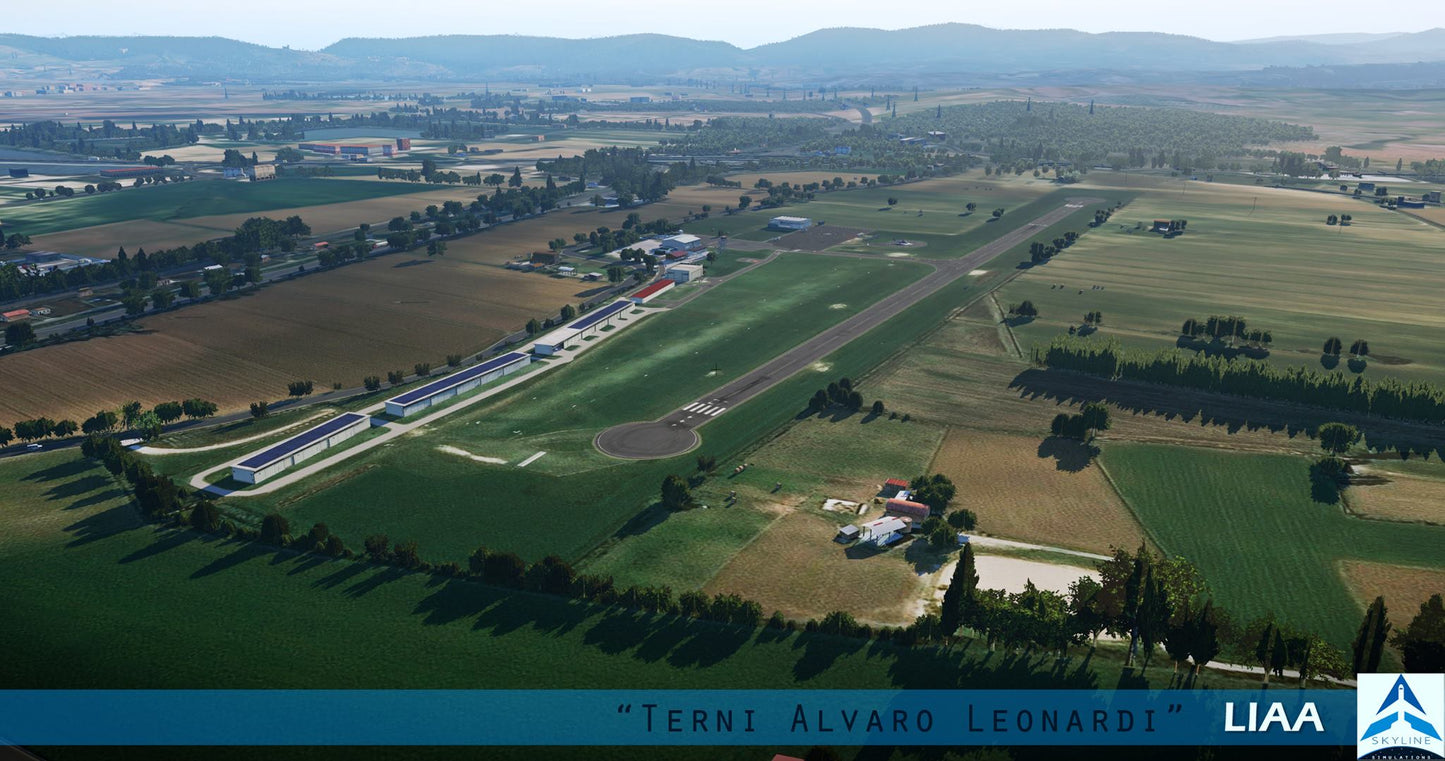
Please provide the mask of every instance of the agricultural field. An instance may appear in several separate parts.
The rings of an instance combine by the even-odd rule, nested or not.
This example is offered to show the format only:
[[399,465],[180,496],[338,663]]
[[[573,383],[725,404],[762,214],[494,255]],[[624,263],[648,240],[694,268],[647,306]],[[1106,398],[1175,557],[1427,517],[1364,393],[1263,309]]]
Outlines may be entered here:
[[125,189],[108,193],[28,204],[7,208],[5,220],[7,229],[33,236],[131,220],[167,221],[227,214],[246,215],[316,205],[407,194],[433,189],[428,185],[418,183],[376,182],[330,179],[278,179],[262,182],[193,180],[189,182]]
[[1312,499],[1308,458],[1285,455],[1265,455],[1176,446],[1118,442],[1104,444],[1100,463],[1157,546],[1166,553],[1181,555],[1195,564],[1209,583],[1219,604],[1245,620],[1273,612],[1282,620],[1319,633],[1338,647],[1346,647],[1354,634],[1361,608],[1355,600],[1379,593],[1363,587],[1353,594],[1338,574],[1339,563],[1357,561],[1443,570],[1445,561],[1439,549],[1445,538],[1445,527],[1362,520],[1345,514],[1341,506]]
[[[584,354],[563,371],[549,373],[399,441],[327,471],[313,482],[254,499],[232,500],[230,510],[282,509],[297,525],[325,521],[354,545],[372,530],[417,539],[428,558],[462,560],[479,544],[514,550],[533,560],[551,552],[575,559],[646,507],[664,475],[692,465],[673,461],[622,463],[599,454],[591,444],[596,433],[614,424],[654,418],[739,375],[922,275],[919,265],[791,255],[729,282],[676,310],[649,318]],[[724,455],[744,442],[725,433],[732,421],[755,436],[779,421],[777,403],[753,401],[705,428],[703,451]],[[508,466],[486,464],[437,450],[444,445],[475,456],[505,460]],[[531,505],[523,520],[509,521],[519,502]],[[547,453],[524,469],[513,466],[538,452]],[[794,412],[799,403],[783,401]]]
[[1387,460],[1374,460],[1356,464],[1351,487],[1344,491],[1346,503],[1352,512],[1367,518],[1445,525],[1445,468],[1437,458],[1427,462]]
[[[1438,262],[1445,253],[1445,234],[1421,221],[1342,196],[1280,189],[1174,181],[1175,188],[1143,191],[1138,199],[1049,263],[1031,269],[1000,292],[1001,303],[1034,302],[1040,313],[1038,319],[1014,328],[1022,345],[1045,344],[1094,309],[1104,313],[1103,336],[1146,348],[1173,346],[1183,319],[1233,313],[1273,334],[1272,362],[1320,368],[1320,348],[1329,336],[1339,336],[1347,346],[1357,337],[1369,341],[1372,355],[1366,375],[1392,374],[1407,380],[1445,381],[1445,351],[1438,339],[1445,315],[1425,308],[1445,284]],[[1188,219],[1188,231],[1172,240],[1135,228],[1156,219]],[[1354,222],[1346,227],[1325,225],[1326,214],[1351,213]]]
[[1339,575],[1361,607],[1367,607],[1377,595],[1385,598],[1389,615],[1398,631],[1419,611],[1419,606],[1434,594],[1445,594],[1445,569],[1414,567],[1350,560],[1339,563]]
[[1089,456],[1084,444],[1070,440],[974,431],[951,427],[929,470],[949,476],[964,496],[963,505],[977,512],[980,528],[990,535],[1107,555],[1115,547],[1133,550],[1145,538],[1141,527]]
[[476,353],[536,317],[578,301],[591,286],[575,281],[481,266],[448,256],[428,259],[424,254],[381,257],[255,291],[141,319],[141,332],[33,349],[0,360],[0,383],[12,390],[0,400],[0,422],[41,416],[81,419],[134,398],[147,404],[195,395],[212,400],[225,411],[244,409],[251,401],[280,398],[290,380],[311,379],[322,389],[337,381],[347,388],[360,386],[362,377],[427,362],[439,367],[447,353]]

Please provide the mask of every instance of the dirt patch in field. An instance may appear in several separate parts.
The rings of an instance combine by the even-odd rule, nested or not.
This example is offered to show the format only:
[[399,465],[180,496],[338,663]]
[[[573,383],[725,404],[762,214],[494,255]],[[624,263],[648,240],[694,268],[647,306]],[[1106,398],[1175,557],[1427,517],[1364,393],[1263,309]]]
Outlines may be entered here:
[[820,251],[853,240],[867,230],[830,225],[819,225],[806,230],[790,233],[779,238],[778,243],[779,247],[810,251]]
[[1353,560],[1339,562],[1338,568],[1344,583],[1363,610],[1377,596],[1384,595],[1390,618],[1398,629],[1406,625],[1419,612],[1419,605],[1435,594],[1445,594],[1445,568],[1421,568]]
[[838,525],[822,516],[801,510],[776,521],[753,542],[731,559],[703,589],[709,593],[736,593],[759,602],[767,613],[776,610],[795,618],[819,618],[834,610],[849,612],[861,621],[874,624],[903,625],[912,622],[917,599],[926,594],[933,573],[916,574],[913,565],[905,560],[906,544],[878,554],[859,553],[832,541]]
[[1106,554],[1114,547],[1136,547],[1145,535],[1135,518],[1078,444],[1014,435],[981,432],[951,427],[929,470],[951,477],[958,489],[957,505],[976,511],[980,530],[993,535],[1046,545]]
[[439,367],[446,354],[477,352],[527,321],[565,303],[575,303],[584,284],[452,260],[420,258],[421,266],[402,266],[410,257],[385,257],[269,287],[238,298],[189,307],[140,321],[147,332],[46,347],[0,359],[0,386],[9,390],[0,397],[0,426],[41,415],[79,420],[135,398],[147,405],[194,396],[214,400],[223,412],[244,409],[251,401],[282,398],[288,381],[311,378],[320,389],[339,381],[346,388],[359,386],[363,377],[427,362]]
[[[1353,485],[1345,491],[1346,500],[1352,512],[1374,519],[1445,524],[1445,481],[1410,476],[1393,473],[1381,473],[1382,483],[1364,483]],[[1358,469],[1361,475],[1373,475],[1375,471],[1367,466]]]

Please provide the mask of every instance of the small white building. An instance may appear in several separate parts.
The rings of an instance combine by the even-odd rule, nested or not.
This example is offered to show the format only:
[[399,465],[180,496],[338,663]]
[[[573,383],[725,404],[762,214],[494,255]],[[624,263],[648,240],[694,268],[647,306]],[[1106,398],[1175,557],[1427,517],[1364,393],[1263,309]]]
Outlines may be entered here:
[[686,283],[701,279],[705,271],[703,265],[693,264],[679,264],[667,268],[664,276],[668,279],[679,284]]
[[861,525],[858,537],[859,542],[870,542],[881,548],[886,547],[898,541],[911,531],[911,522],[906,518],[894,516],[888,516]]
[[772,218],[769,223],[769,229],[779,230],[796,231],[809,229],[814,224],[810,218],[791,216],[778,216]]

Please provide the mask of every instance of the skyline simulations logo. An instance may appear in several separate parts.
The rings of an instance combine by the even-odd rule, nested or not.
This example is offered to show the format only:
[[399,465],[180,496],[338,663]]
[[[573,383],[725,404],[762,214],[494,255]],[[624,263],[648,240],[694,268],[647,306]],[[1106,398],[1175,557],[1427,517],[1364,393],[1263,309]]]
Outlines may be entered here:
[[1442,740],[1442,732],[1445,728],[1445,674],[1359,674],[1357,693],[1357,727],[1360,731],[1357,747],[1357,759],[1445,759],[1445,744]]

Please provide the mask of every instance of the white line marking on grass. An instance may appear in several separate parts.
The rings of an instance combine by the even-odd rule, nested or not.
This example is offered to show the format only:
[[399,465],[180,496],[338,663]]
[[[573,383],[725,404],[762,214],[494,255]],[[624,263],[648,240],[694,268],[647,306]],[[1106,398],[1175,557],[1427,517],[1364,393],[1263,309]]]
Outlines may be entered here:
[[462,449],[448,445],[439,445],[436,450],[446,453],[464,457],[473,461],[490,464],[503,465],[507,464],[508,461],[498,458],[476,455]]
[[540,451],[518,463],[517,467],[523,468],[541,458],[541,457],[547,453],[544,451]]

